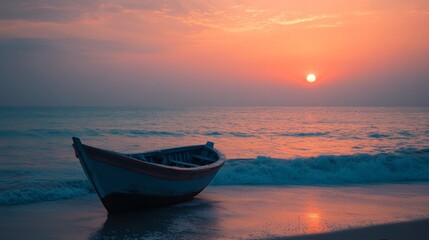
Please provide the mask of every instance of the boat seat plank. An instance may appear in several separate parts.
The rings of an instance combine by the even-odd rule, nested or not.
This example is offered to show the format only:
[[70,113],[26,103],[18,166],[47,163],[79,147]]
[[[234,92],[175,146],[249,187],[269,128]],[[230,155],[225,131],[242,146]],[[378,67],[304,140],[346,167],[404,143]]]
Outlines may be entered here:
[[183,165],[192,167],[196,167],[201,166],[196,164],[191,163],[183,162],[175,160],[169,160],[170,162]]
[[193,155],[193,158],[195,158],[206,161],[210,162],[214,162],[216,161],[212,158],[206,157],[207,156],[197,155]]

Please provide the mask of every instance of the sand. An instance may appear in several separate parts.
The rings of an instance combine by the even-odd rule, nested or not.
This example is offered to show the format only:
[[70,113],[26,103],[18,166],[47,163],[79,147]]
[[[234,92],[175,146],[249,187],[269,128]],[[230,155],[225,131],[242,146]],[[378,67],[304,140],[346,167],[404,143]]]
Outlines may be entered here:
[[370,240],[372,239],[377,240],[425,240],[429,238],[429,219],[415,221],[390,224],[386,224],[359,228],[340,231],[328,233],[309,235],[300,236],[292,237],[287,237],[275,238],[277,239],[300,240],[345,240],[361,240],[365,239]]
[[95,194],[79,197],[72,199],[31,204],[0,207],[0,239],[212,239],[340,239],[427,239],[429,226],[429,210],[429,184],[390,184],[384,185],[347,186],[342,187],[322,186],[315,187],[301,186],[288,187],[272,186],[210,186],[193,201],[165,208],[150,211],[115,215],[108,215]]

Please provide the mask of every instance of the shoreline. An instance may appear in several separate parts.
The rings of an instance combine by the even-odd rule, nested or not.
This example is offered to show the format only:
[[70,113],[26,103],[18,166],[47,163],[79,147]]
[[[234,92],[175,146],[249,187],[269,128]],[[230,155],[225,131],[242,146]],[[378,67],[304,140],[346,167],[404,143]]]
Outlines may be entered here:
[[279,237],[271,238],[271,240],[329,240],[360,240],[364,239],[385,240],[426,240],[429,235],[429,218],[408,221],[392,223],[380,224],[343,230],[332,232],[305,235],[291,236]]

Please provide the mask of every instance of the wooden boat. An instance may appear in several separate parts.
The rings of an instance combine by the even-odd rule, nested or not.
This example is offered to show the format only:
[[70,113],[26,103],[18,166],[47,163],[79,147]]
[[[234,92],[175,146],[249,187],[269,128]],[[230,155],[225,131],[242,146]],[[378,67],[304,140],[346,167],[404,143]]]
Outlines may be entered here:
[[73,145],[76,156],[79,160],[86,175],[96,191],[106,209],[110,213],[133,210],[155,208],[190,200],[204,189],[211,181],[217,172],[223,165],[225,161],[225,156],[215,149],[213,142],[208,142],[204,145],[198,145],[132,154],[125,154],[93,147],[82,144],[79,138],[73,137]]

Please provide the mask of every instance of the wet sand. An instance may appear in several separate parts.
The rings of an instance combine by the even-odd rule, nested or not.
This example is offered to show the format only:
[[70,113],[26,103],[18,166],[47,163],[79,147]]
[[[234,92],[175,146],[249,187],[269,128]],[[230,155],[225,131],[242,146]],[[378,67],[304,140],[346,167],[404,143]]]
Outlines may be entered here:
[[388,224],[345,230],[336,232],[319,234],[298,236],[294,237],[286,237],[274,238],[278,240],[282,239],[289,240],[346,240],[344,239],[351,240],[424,240],[429,238],[429,219],[415,221],[389,224]]
[[427,239],[429,226],[429,217],[429,184],[389,184],[383,185],[349,186],[343,187],[318,187],[298,186],[288,187],[266,186],[210,186],[193,201],[165,208],[144,212],[108,215],[95,194],[64,200],[24,205],[0,207],[0,239],[141,239],[265,239],[269,238],[280,239]]

